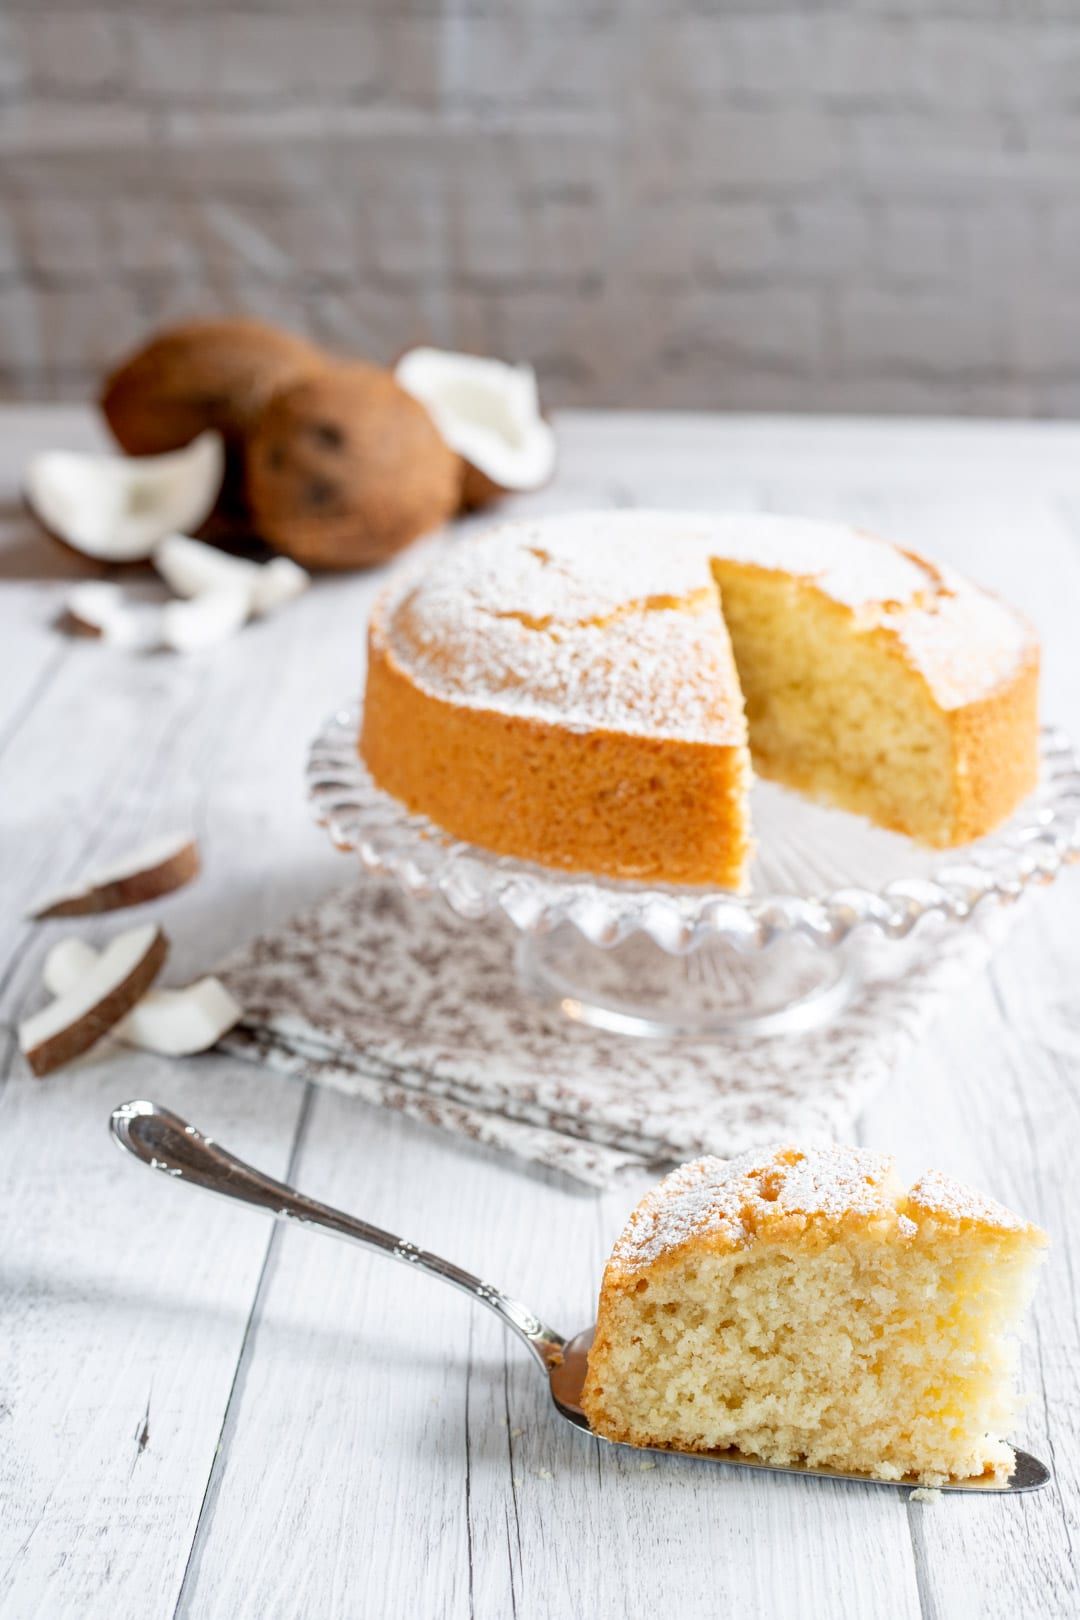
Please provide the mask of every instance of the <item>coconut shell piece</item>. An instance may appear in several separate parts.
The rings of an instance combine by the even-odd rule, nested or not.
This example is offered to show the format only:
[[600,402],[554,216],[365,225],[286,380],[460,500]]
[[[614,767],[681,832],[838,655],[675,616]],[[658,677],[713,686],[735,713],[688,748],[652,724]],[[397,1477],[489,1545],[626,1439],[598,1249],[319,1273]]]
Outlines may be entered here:
[[306,567],[316,569],[355,568],[378,563],[451,517],[460,507],[463,463],[444,441],[426,409],[397,383],[391,373],[359,362],[327,368],[288,386],[274,395],[249,438],[247,460],[248,495],[257,531],[270,543]]
[[556,467],[557,447],[554,432],[541,411],[536,374],[531,366],[421,345],[402,354],[393,371],[401,385],[427,408],[444,439],[462,458],[464,465],[461,506],[464,511],[479,508],[502,496],[535,491],[549,482]]
[[477,467],[466,461],[461,496],[461,510],[471,511],[481,508],[511,492],[504,487],[496,483],[486,474]]
[[328,363],[323,351],[297,335],[251,319],[192,322],[164,331],[121,364],[106,380],[99,404],[117,441],[129,455],[153,455],[181,448],[206,429],[214,428],[234,447],[243,438],[273,392],[294,379]]
[[19,1026],[19,1044],[33,1072],[40,1077],[67,1063],[91,1049],[133,1009],[160,972],[168,953],[168,939],[156,925],[148,924],[114,938],[97,959],[94,968],[72,988]]
[[132,852],[124,859],[87,874],[74,887],[39,902],[30,914],[35,920],[91,915],[142,904],[173,892],[192,881],[201,870],[197,843],[188,833],[171,833],[160,837]]
[[24,497],[31,511],[49,537],[79,557],[114,567],[143,563],[164,534],[200,526],[214,508],[222,489],[226,460],[223,438],[215,431],[206,431],[178,450],[134,459],[123,455],[51,450],[33,455],[23,474]]
[[[127,1044],[167,1056],[188,1056],[208,1050],[241,1019],[242,1010],[217,977],[205,977],[180,989],[149,989],[126,1016],[111,1029],[112,1037]],[[46,957],[43,972],[46,989],[57,998],[69,994],[99,966],[100,953],[78,937],[70,937],[57,943]]]

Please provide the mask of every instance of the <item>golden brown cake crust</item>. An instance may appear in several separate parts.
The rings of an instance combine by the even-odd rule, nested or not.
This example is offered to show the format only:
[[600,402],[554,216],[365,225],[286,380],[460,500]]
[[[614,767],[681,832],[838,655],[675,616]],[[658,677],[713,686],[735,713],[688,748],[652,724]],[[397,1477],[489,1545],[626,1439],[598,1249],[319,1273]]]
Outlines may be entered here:
[[[648,1192],[633,1212],[615,1245],[604,1278],[603,1291],[635,1285],[637,1277],[678,1254],[688,1244],[717,1253],[816,1232],[826,1241],[836,1231],[878,1228],[883,1235],[913,1236],[912,1221],[931,1215],[938,1225],[961,1224],[1005,1232],[1038,1230],[1005,1207],[939,1171],[926,1172],[907,1193],[897,1175],[892,1157],[877,1151],[846,1146],[799,1147],[783,1143],[726,1159],[709,1156],[685,1163]],[[908,1219],[908,1229],[898,1225],[902,1216]]]
[[[879,645],[926,690],[926,710],[948,729],[951,778],[949,815],[924,836],[943,845],[968,842],[1001,821],[1036,783],[1038,642],[1022,618],[987,593],[910,553],[842,527],[752,514],[708,517],[677,513],[573,513],[499,528],[443,552],[430,569],[395,580],[375,608],[369,636],[369,673],[360,751],[380,786],[457,837],[545,865],[634,879],[741,887],[751,846],[746,798],[751,775],[741,691],[711,572],[782,576],[828,602],[840,636],[852,632]],[[801,779],[797,757],[778,764],[762,754],[757,768],[807,792],[821,791],[810,768]],[[885,810],[875,819],[900,831],[915,832]]]
[[[624,878],[688,883],[714,882],[737,889],[741,881],[749,842],[742,807],[749,776],[745,749],[689,741],[674,747],[660,740],[608,731],[569,732],[552,723],[451,704],[415,688],[373,625],[361,752],[376,781],[409,807],[456,836],[493,851],[572,870],[606,872]],[[679,839],[657,838],[674,805],[679,806]]]

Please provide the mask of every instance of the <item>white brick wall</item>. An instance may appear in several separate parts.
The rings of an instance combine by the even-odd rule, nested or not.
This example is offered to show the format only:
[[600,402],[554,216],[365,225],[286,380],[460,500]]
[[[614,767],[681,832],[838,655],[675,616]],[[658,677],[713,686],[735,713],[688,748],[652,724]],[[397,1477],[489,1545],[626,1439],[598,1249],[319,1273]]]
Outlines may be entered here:
[[365,0],[58,0],[8,0],[0,20],[0,387],[33,397],[91,390],[103,364],[161,321],[240,308],[288,322],[337,347],[387,360],[411,341],[429,340],[535,359],[552,402],[856,409],[1080,413],[1080,0]]

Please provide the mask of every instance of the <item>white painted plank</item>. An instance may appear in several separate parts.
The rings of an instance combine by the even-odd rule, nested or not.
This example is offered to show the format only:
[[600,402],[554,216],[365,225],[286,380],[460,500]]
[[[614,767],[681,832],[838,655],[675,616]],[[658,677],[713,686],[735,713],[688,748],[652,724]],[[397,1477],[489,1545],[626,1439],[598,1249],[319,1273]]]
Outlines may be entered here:
[[[296,1124],[301,1090],[222,1059],[177,1066],[130,1052],[35,1082],[15,1054],[9,1025],[0,1106],[3,1341],[6,1443],[1,1452],[0,1590],[6,1612],[21,1615],[171,1614],[179,1592],[269,1235],[255,1217],[231,1222],[218,1240],[212,1203],[185,1198],[175,1207],[107,1142],[107,1111],[126,1096],[146,1091],[197,1117],[210,1111],[251,1156],[283,1172]],[[198,660],[139,658],[60,637],[51,623],[65,591],[64,553],[39,540],[42,579],[17,548],[23,575],[0,592],[0,638],[21,657],[24,641],[53,670],[10,735],[0,766],[0,958],[7,966],[3,1016],[12,1021],[39,997],[39,962],[47,944],[77,923],[26,924],[25,907],[42,885],[133,845],[149,830],[194,821],[207,866],[197,884],[152,908],[174,938],[173,980],[205,970],[222,951],[338,880],[342,864],[309,821],[298,775],[308,734],[354,679],[362,637],[346,601],[326,590],[272,624],[251,627],[244,644]],[[82,924],[95,939],[131,922],[128,913]],[[368,583],[355,584],[359,619]]]
[[[1062,961],[1071,961],[1075,983],[1075,947],[1047,949],[1043,924],[1033,907],[983,984],[975,985],[863,1122],[862,1140],[897,1152],[907,1175],[932,1165],[961,1176],[1043,1224],[1051,1234],[1053,1249],[1035,1304],[1034,1327],[1023,1357],[1023,1385],[1032,1396],[1018,1433],[1019,1442],[1052,1464],[1056,1477],[1053,1486],[1033,1497],[1013,1500],[947,1499],[938,1510],[909,1507],[921,1575],[931,1613],[1014,1613],[1030,1605],[1042,1616],[1075,1615],[1079,1598],[1074,1561],[1080,1500],[1075,1440],[1080,1402],[1080,1346],[1074,1292],[1080,1212],[1074,1161],[1080,1126],[1076,1097],[1077,1061],[1046,1050],[1024,1027],[1014,1031],[1002,986],[1020,977],[1036,996],[1059,993]],[[1073,941],[1080,923],[1080,900],[1067,897]]]
[[[736,1476],[679,1458],[645,1470],[634,1455],[599,1449],[545,1414],[539,1376],[499,1327],[458,1296],[387,1262],[297,1232],[279,1234],[233,1388],[268,1227],[123,1164],[102,1135],[106,1109],[126,1091],[152,1088],[271,1170],[283,1168],[300,1106],[298,1089],[232,1064],[171,1065],[134,1057],[33,1084],[15,1066],[0,1099],[2,1277],[21,1310],[5,1316],[6,1391],[16,1390],[0,1478],[17,1511],[0,1525],[0,1590],[13,1614],[171,1614],[195,1537],[181,1608],[187,1615],[543,1615],[679,1607],[689,1615],[744,1608],[770,1616],[878,1613],[886,1591],[891,1615],[1075,1611],[1069,1544],[1077,1545],[1075,1465],[1058,1437],[1075,1432],[1078,1353],[1068,1234],[1079,1224],[1066,1147],[1075,1140],[1077,906],[1064,885],[1033,918],[995,979],[950,1013],[938,1041],[866,1119],[866,1139],[897,1147],[908,1170],[933,1161],[968,1174],[1047,1221],[1060,1247],[1039,1307],[1039,1351],[1026,1362],[1037,1397],[1024,1436],[1056,1452],[1061,1487],[1028,1503],[956,1501],[924,1510],[889,1492]],[[8,962],[7,1018],[32,995],[46,934],[18,921],[37,888],[189,812],[204,838],[206,876],[161,908],[176,943],[177,980],[337,881],[345,869],[308,822],[298,778],[310,731],[360,680],[364,613],[378,579],[321,580],[309,597],[205,661],[133,660],[93,647],[59,647],[48,621],[64,587],[20,541],[0,594],[0,636],[19,635],[19,676],[0,696],[0,722],[27,695],[26,671],[57,661],[0,759],[0,963]],[[940,551],[1026,605],[1049,643],[1047,691],[1057,718],[1077,713],[1080,429],[1056,426],[574,414],[563,419],[564,472],[552,489],[509,510],[585,504],[768,505],[850,514]],[[591,1314],[602,1259],[636,1188],[595,1201],[409,1124],[325,1094],[315,1098],[296,1171],[303,1185],[488,1273],[572,1329]],[[29,446],[87,431],[84,418],[0,412],[0,489]],[[196,1538],[195,1528],[223,1420],[225,1435]],[[138,1451],[147,1394],[151,1394],[150,1440]]]
[[0,1096],[4,1167],[0,1182],[0,1321],[0,1402],[0,1611],[21,1620],[169,1614],[179,1590],[266,1246],[267,1232],[254,1216],[241,1218],[219,1236],[210,1199],[160,1200],[144,1172],[124,1161],[105,1135],[109,1109],[128,1096],[162,1089],[174,1105],[198,1116],[211,1106],[241,1148],[279,1172],[285,1169],[299,1101],[299,1087],[279,1087],[268,1097],[261,1077],[220,1061],[189,1066],[183,1073],[134,1053],[66,1072],[39,1084],[13,1073]]
[[[217,1466],[180,1613],[229,1615],[236,1620],[395,1613],[465,1616],[470,1613],[468,1523],[469,1459],[465,1444],[470,1304],[462,1297],[387,1260],[313,1234],[283,1228],[278,1234],[229,1416],[227,1442]],[[406,1226],[413,1241],[456,1252],[463,1265],[480,1258],[470,1236],[492,1179],[519,1191],[520,1178],[424,1131],[324,1092],[314,1102],[295,1174],[303,1191],[392,1228]]]
[[[683,1613],[702,1614],[720,1582],[734,1611],[777,1599],[774,1558],[784,1547],[784,1583],[799,1594],[801,1615],[865,1615],[882,1583],[893,1592],[898,1617],[920,1613],[903,1498],[892,1493],[741,1476],[686,1459],[650,1459],[600,1446],[564,1423],[549,1407],[542,1377],[498,1323],[460,1296],[394,1264],[292,1230],[280,1234],[246,1350],[223,1451],[181,1610],[183,1614],[377,1616],[392,1611],[407,1590],[413,1612],[484,1617],[643,1612],[662,1602]],[[349,1101],[326,1093],[313,1106],[296,1171],[305,1189],[443,1253],[523,1297],[565,1332],[591,1320],[604,1253],[623,1215],[602,1221],[600,1204],[460,1145],[432,1143],[403,1122],[357,1114]],[[832,1580],[833,1563],[855,1541],[863,1553],[841,1591]]]

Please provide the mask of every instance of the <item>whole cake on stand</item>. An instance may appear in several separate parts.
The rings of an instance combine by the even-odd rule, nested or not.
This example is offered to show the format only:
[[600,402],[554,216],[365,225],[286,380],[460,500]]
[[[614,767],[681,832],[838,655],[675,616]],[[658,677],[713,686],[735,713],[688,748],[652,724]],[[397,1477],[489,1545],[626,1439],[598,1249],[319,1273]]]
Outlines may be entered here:
[[1020,612],[947,569],[849,526],[768,515],[612,511],[562,514],[498,527],[396,573],[372,613],[365,701],[336,715],[313,747],[308,776],[317,812],[339,844],[416,895],[437,894],[474,922],[499,913],[515,926],[522,983],[580,1021],[637,1034],[789,1033],[831,1019],[859,983],[854,943],[868,932],[905,940],[926,914],[965,923],[987,899],[1012,899],[1080,853],[1079,765],[1068,739],[1038,729],[1039,642]]

